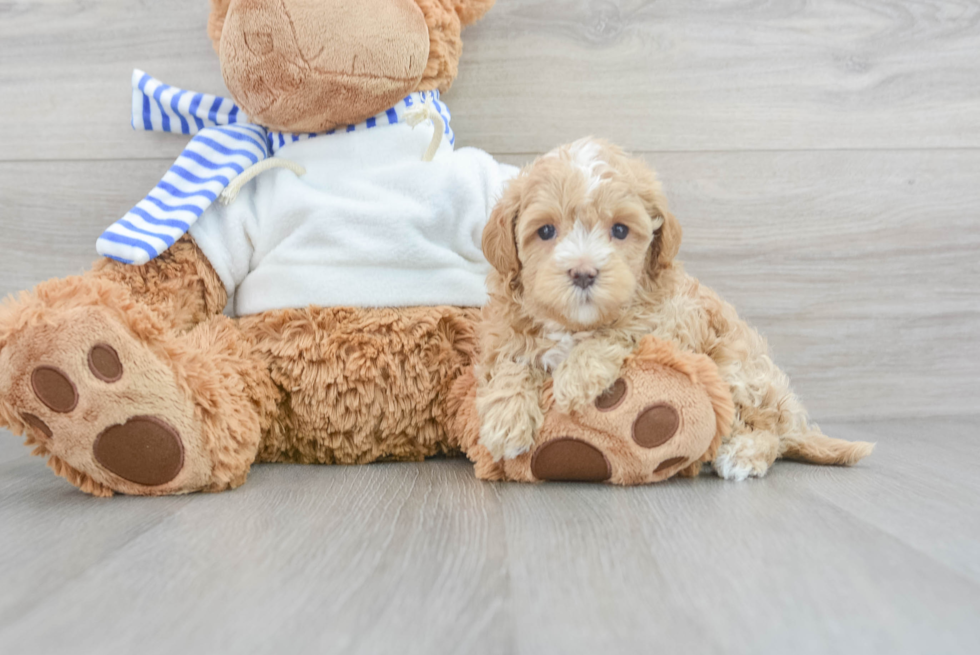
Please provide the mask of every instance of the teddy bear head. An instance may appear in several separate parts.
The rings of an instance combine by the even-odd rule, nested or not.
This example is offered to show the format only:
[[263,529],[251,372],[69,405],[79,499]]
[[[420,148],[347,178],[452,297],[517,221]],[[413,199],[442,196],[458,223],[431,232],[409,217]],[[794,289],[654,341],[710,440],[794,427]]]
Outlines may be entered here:
[[457,73],[462,46],[461,28],[481,18],[496,0],[212,0],[208,31],[221,62],[224,80],[233,97],[252,121],[275,130],[294,132],[320,132],[360,122],[392,106],[412,91],[447,90]]

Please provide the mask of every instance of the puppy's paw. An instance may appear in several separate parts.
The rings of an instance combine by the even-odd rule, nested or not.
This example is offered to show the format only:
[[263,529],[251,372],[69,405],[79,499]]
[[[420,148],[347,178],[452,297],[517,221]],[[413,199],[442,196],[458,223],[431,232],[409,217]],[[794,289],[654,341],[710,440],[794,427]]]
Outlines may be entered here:
[[537,394],[526,388],[522,393],[515,393],[489,398],[478,398],[478,409],[481,419],[480,442],[493,456],[495,461],[515,458],[526,452],[533,446],[536,433],[544,418]]
[[555,404],[560,411],[567,414],[584,410],[613,385],[618,378],[619,370],[611,367],[593,368],[587,368],[562,366],[555,374],[553,380],[553,393]]
[[503,459],[513,459],[525,453],[533,446],[535,433],[534,428],[530,421],[520,420],[515,417],[500,417],[502,420],[484,418],[480,432],[480,442],[493,456],[494,462]]
[[767,433],[753,433],[749,435],[740,435],[723,444],[711,464],[716,474],[727,480],[742,481],[750,477],[762,478],[766,474],[775,459],[776,453],[775,447],[778,443],[778,438]]

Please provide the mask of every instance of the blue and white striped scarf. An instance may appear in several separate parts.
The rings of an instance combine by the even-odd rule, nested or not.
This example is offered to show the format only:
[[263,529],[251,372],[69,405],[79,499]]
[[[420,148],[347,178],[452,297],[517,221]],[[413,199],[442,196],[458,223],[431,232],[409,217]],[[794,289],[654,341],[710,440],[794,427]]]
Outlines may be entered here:
[[183,152],[152,191],[123,217],[107,229],[96,242],[99,254],[128,264],[141,265],[157,257],[183,236],[234,178],[251,166],[274,155],[282,147],[299,141],[342,132],[353,132],[399,123],[411,109],[430,100],[444,121],[446,139],[455,144],[448,109],[439,99],[439,91],[416,92],[410,95],[393,107],[361,123],[322,133],[301,134],[272,131],[252,123],[232,100],[207,94],[194,93],[166,85],[139,70],[134,70],[132,80],[133,90],[132,127],[138,129],[194,135]]

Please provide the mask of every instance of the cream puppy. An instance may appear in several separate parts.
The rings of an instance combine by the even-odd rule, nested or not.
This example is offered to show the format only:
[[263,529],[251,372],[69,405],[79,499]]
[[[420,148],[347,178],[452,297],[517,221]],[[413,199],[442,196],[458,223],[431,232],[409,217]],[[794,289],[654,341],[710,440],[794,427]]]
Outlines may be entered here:
[[682,349],[710,356],[732,389],[736,408],[735,421],[713,464],[717,474],[734,480],[763,475],[780,456],[827,464],[852,464],[871,452],[871,444],[846,442],[824,436],[792,392],[786,375],[771,362],[764,338],[738,317],[733,307],[685,273],[675,258],[681,242],[682,229],[669,211],[656,175],[641,161],[603,141],[587,138],[554,150],[526,167],[509,185],[483,233],[483,250],[495,270],[488,276],[489,299],[481,325],[481,360],[478,365],[477,409],[481,418],[480,441],[497,458],[513,458],[530,449],[543,419],[540,400],[550,378],[556,407],[567,414],[592,402],[617,379],[624,361],[646,334],[676,342]]

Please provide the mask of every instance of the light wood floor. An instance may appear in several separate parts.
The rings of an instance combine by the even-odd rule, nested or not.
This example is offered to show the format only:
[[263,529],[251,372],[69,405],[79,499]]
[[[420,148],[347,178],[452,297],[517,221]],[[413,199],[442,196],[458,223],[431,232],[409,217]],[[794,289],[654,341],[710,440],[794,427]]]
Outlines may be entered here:
[[[659,170],[686,236],[681,259],[768,335],[776,358],[829,435],[879,442],[874,456],[852,470],[781,463],[763,480],[729,484],[710,476],[634,490],[568,485],[525,486],[480,484],[462,460],[346,468],[260,465],[243,488],[233,493],[165,499],[88,499],[51,474],[7,433],[0,433],[0,653],[346,652],[367,653],[975,653],[980,642],[980,485],[975,474],[980,447],[980,2],[976,0],[829,0],[766,2],[663,0],[501,0],[484,22],[467,31],[459,78],[447,97],[459,141],[516,164],[585,133],[607,137],[642,155]],[[207,0],[15,0],[0,5],[0,295],[85,269],[100,231],[146,194],[184,145],[184,139],[129,130],[129,75],[135,65],[178,87],[225,93],[205,30]]]
[[630,489],[564,484],[530,486],[480,483],[461,460],[355,467],[258,466],[243,488],[233,493],[175,498],[95,500],[81,495],[10,444],[0,447],[0,644],[4,653],[313,653],[749,653],[975,653],[980,633],[980,488],[976,474],[976,418],[826,424],[838,436],[879,441],[878,451],[868,463],[847,471],[780,462],[766,479],[738,484],[710,476]]

